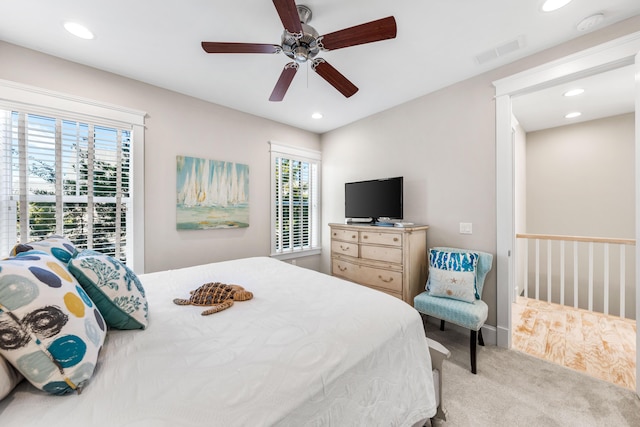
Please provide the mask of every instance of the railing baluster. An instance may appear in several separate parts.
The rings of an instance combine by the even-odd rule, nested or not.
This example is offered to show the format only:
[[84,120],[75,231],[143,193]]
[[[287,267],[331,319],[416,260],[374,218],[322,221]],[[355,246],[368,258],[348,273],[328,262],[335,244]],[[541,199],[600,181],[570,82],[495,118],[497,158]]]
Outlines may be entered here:
[[563,239],[560,243],[560,304],[564,306],[565,283],[565,242]]
[[[626,303],[625,299],[626,279],[626,249],[625,245],[619,244],[620,252],[620,286],[619,284],[620,292],[620,307],[619,309],[621,318],[625,318],[625,307]],[[636,312],[636,319],[638,315]]]
[[529,241],[528,239],[523,243],[525,243],[524,248],[524,269],[523,267],[524,273],[524,297],[528,299],[528,262],[529,264],[528,251]]
[[594,246],[593,242],[589,242],[589,278],[588,285],[589,283],[588,294],[588,310],[593,311],[593,273],[594,268],[593,263],[593,250]]
[[573,244],[574,264],[574,291],[573,296],[574,304],[574,308],[578,308],[579,297],[578,288],[578,264],[578,242],[574,240]]
[[603,298],[604,310],[604,314],[609,315],[609,244],[605,242],[604,247],[604,292]]
[[535,299],[539,301],[539,269],[540,265],[539,252],[539,239],[536,239],[535,243],[536,253],[536,266],[535,270],[536,274],[535,281]]
[[552,267],[551,258],[551,240],[547,240],[547,302],[551,302],[551,265]]

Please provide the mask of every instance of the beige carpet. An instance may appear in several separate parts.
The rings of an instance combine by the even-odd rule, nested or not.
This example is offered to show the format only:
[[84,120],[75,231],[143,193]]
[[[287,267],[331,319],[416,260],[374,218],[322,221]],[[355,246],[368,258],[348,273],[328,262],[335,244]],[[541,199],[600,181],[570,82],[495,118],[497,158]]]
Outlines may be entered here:
[[447,422],[436,420],[434,426],[452,427],[463,426],[475,427],[490,426],[560,426],[564,427],[613,426],[640,426],[640,401],[633,391],[612,384],[517,351],[507,350],[493,346],[478,347],[477,362],[477,375],[471,375],[469,361],[469,336],[454,330],[439,331],[437,325],[429,323],[427,327],[427,336],[444,344],[453,354],[444,364],[444,403],[449,416]]

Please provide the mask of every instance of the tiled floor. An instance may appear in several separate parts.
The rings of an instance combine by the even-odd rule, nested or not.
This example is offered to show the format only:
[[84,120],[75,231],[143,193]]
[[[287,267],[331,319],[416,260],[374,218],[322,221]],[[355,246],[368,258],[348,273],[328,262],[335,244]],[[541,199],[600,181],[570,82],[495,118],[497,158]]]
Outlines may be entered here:
[[556,363],[635,391],[636,381],[636,325],[635,321],[541,301],[519,297],[512,307],[512,348]]

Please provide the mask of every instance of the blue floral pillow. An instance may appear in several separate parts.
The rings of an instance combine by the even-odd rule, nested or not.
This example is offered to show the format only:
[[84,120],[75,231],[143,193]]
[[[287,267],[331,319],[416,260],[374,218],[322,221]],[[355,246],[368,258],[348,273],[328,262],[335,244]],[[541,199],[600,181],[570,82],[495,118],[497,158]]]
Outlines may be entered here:
[[[426,287],[428,291],[438,293],[442,291],[446,293],[446,289],[442,290],[440,286],[444,283],[453,284],[460,284],[464,283],[469,285],[470,278],[473,278],[472,282],[471,291],[475,299],[480,299],[476,284],[476,272],[479,255],[474,252],[469,252],[438,249],[430,249],[429,254],[429,264],[430,274]],[[438,290],[432,289],[436,276],[442,280],[437,281],[439,286]],[[464,295],[455,299],[460,299],[469,301],[468,292],[463,292]],[[461,287],[455,292],[462,292]],[[467,274],[457,274],[460,273],[471,273],[471,275]]]
[[84,250],[71,260],[68,265],[69,270],[77,279],[88,294],[98,307],[110,327],[117,329],[145,329],[148,324],[148,307],[143,286],[133,271],[115,258],[89,250]]
[[14,247],[10,253],[10,256],[14,256],[20,253],[35,250],[45,252],[54,256],[59,260],[66,264],[73,256],[77,254],[77,250],[71,241],[62,236],[52,235],[45,239],[37,241],[33,241],[26,244],[19,244]]
[[0,354],[20,372],[35,387],[52,394],[63,394],[82,389],[93,374],[106,334],[106,325],[100,312],[76,280],[61,262],[53,256],[39,251],[27,251],[0,262]]

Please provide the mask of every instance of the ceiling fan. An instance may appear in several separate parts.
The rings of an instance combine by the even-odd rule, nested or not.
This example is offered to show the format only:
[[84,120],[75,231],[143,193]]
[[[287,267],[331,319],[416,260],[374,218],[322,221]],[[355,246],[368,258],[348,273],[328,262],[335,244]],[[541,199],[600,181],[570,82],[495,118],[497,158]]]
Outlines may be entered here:
[[394,38],[396,37],[396,23],[393,16],[387,17],[320,36],[318,32],[307,23],[311,20],[312,11],[305,5],[296,5],[294,0],[272,0],[278,13],[284,29],[281,39],[281,45],[252,43],[202,42],[202,48],[208,53],[267,53],[274,54],[282,52],[293,61],[286,64],[269,99],[271,101],[282,101],[300,65],[310,60],[312,69],[347,98],[355,94],[359,89],[324,59],[316,57],[320,50],[327,51]]

